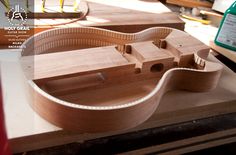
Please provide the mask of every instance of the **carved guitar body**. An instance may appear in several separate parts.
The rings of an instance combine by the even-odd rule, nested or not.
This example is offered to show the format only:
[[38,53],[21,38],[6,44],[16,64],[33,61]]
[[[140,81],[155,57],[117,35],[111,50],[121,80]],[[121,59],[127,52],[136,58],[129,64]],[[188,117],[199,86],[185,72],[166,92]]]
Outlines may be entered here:
[[29,93],[31,107],[42,117],[52,123],[67,130],[73,130],[83,132],[101,132],[126,129],[134,127],[140,124],[149,118],[157,108],[162,97],[167,91],[178,89],[192,91],[207,91],[216,87],[221,73],[222,67],[220,64],[207,61],[206,58],[209,51],[208,47],[193,37],[181,31],[170,28],[151,28],[138,33],[131,34],[121,33],[102,29],[88,28],[75,28],[53,29],[36,35],[26,41],[23,45],[25,48],[22,53],[21,63],[26,76],[26,82]]

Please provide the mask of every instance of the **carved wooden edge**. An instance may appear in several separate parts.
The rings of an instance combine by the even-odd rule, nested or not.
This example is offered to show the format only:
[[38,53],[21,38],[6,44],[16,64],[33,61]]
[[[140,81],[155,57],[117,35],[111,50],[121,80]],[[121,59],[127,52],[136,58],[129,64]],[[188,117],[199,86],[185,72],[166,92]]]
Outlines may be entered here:
[[[134,127],[148,119],[157,108],[162,97],[167,91],[178,89],[193,91],[207,91],[215,88],[218,82],[223,67],[217,63],[211,62],[206,59],[209,51],[208,49],[200,49],[194,53],[194,62],[202,68],[201,70],[188,68],[173,68],[164,73],[157,85],[149,94],[136,101],[120,105],[110,106],[90,106],[71,103],[59,99],[45,92],[31,80],[26,80],[26,84],[28,88],[32,108],[44,118],[50,122],[58,126],[68,130],[73,130],[83,132],[102,132],[116,130],[122,130]],[[125,45],[129,43],[148,40],[152,40],[157,43],[162,39],[168,37],[172,31],[175,35],[172,37],[179,37],[187,35],[186,33],[170,28],[151,28],[138,33],[128,34],[95,28],[69,28],[67,29],[61,29],[51,30],[35,35],[37,36],[32,37],[23,44],[26,48],[22,51],[22,56],[33,55],[33,49],[35,49],[35,54],[42,54],[49,48],[60,45],[67,46],[75,44],[80,45],[86,43],[90,46],[94,47],[101,46],[118,45],[119,50],[125,50]],[[68,37],[68,33],[70,37],[75,38],[85,37],[84,41],[79,42]],[[99,36],[99,40],[90,41],[86,36],[97,38]],[[56,36],[58,35],[62,36],[59,38]]]
[[[172,30],[171,28],[152,28],[136,33],[124,33],[108,30],[98,28],[84,27],[79,28],[59,28],[51,30],[47,30],[41,33],[39,33],[29,38],[22,46],[23,50],[22,52],[22,56],[35,55],[44,53],[47,49],[51,48],[55,48],[59,46],[69,46],[86,44],[91,47],[95,47],[115,45],[123,45],[134,42],[142,41],[147,40],[159,41],[161,38],[165,38]],[[122,50],[122,46],[117,47]]]

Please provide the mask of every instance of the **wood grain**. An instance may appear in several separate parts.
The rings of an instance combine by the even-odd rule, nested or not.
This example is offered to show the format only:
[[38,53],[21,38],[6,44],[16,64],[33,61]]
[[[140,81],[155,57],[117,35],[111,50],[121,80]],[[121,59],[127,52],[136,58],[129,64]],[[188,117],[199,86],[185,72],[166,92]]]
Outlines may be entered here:
[[[232,83],[236,82],[235,73],[222,64],[224,67],[223,72],[216,89],[212,91],[195,93],[197,92],[179,91],[178,90],[167,92],[162,98],[158,107],[152,116],[148,120],[136,127],[128,130],[99,133],[92,133],[90,134],[82,132],[69,132],[55,126],[44,119],[31,109],[29,105],[30,101],[24,96],[27,96],[27,92],[23,85],[24,79],[23,73],[20,66],[19,61],[20,50],[1,50],[0,55],[3,90],[5,115],[7,130],[12,152],[17,153],[44,148],[66,144],[79,141],[83,141],[95,139],[108,136],[112,136],[122,134],[169,125],[189,121],[225,114],[236,112],[235,99],[236,101],[236,91],[235,87]],[[92,85],[96,85],[102,82],[101,79],[94,78]],[[211,53],[208,58],[212,61],[220,63]],[[61,82],[60,87],[65,88]],[[53,89],[58,89],[53,86],[52,86]],[[206,136],[204,140],[208,139]]]
[[[30,58],[37,61],[32,61],[33,72],[40,76],[33,80],[29,78],[26,81],[29,92],[31,100],[31,107],[45,119],[54,124],[65,129],[86,132],[100,132],[118,130],[122,130],[134,127],[148,119],[154,112],[158,106],[162,97],[167,91],[179,89],[193,91],[207,91],[215,88],[221,75],[222,65],[207,61],[206,58],[209,52],[209,48],[187,34],[179,30],[168,28],[151,28],[138,33],[128,34],[101,29],[88,28],[78,28],[56,29],[47,31],[39,34],[25,42],[23,46],[27,47],[22,53],[22,59],[23,69],[28,72],[27,67],[24,67],[26,61]],[[95,73],[100,73],[104,74],[104,83],[96,86],[92,86],[70,90],[71,85],[68,83],[67,88],[69,93],[55,93],[54,86],[60,87],[60,81],[53,84],[46,78],[61,76],[68,74],[80,73],[91,70]],[[128,71],[127,68],[120,70],[101,70],[104,68],[126,65],[130,63],[134,65]],[[164,54],[165,49],[160,48],[154,44],[161,40],[165,40],[168,53]],[[71,51],[72,45],[81,50]],[[62,38],[63,44],[55,43],[55,40],[60,41]],[[74,65],[80,69],[73,70]],[[96,47],[88,49],[80,49],[80,48]],[[174,42],[176,35],[178,41]],[[66,83],[72,80],[66,79]],[[45,79],[42,83],[40,78]],[[68,46],[69,51],[65,50]],[[77,38],[77,41],[72,40]],[[62,65],[65,65],[65,70]],[[196,49],[189,51],[194,48]]]
[[191,0],[167,0],[167,3],[178,5],[180,6],[193,8],[196,7],[205,7],[210,8],[214,5],[212,3],[207,1]]
[[[171,12],[165,5],[158,1],[154,1],[150,2],[137,0],[100,0],[88,0],[81,3],[80,8],[84,14],[88,15],[82,19],[78,18],[68,19],[28,19],[26,24],[30,25],[31,29],[30,33],[26,33],[31,36],[39,32],[49,29],[61,27],[61,28],[70,27],[81,27],[88,26],[103,28],[121,32],[131,33],[140,31],[155,26],[176,28],[184,31],[184,26],[185,24],[176,14]],[[0,28],[0,34],[4,37],[0,38],[0,46],[9,45],[8,37],[4,36],[8,33],[2,28]],[[0,10],[1,14],[2,23],[2,27],[8,27],[9,23],[5,15],[5,9]],[[55,3],[59,4],[59,1],[53,0]],[[88,9],[88,14],[86,13]]]
[[35,57],[33,56],[27,56],[22,58],[23,64],[25,66],[24,70],[27,70],[28,73],[33,73],[33,77],[29,78],[33,80],[46,79],[54,79],[59,77],[62,78],[68,76],[73,76],[92,73],[94,72],[102,72],[110,70],[128,70],[134,67],[135,64],[130,63],[117,51],[116,51],[115,47],[104,47],[102,48],[93,48],[89,49],[77,50],[66,52],[52,53],[39,55]]

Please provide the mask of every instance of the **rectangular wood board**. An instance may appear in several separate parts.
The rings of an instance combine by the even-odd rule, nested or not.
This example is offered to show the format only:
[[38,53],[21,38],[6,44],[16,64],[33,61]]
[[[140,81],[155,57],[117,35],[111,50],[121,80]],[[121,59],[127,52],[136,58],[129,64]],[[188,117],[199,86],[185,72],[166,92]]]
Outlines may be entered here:
[[196,7],[204,7],[211,8],[213,5],[213,3],[207,1],[195,0],[168,0],[165,2],[172,4],[178,5],[180,6],[193,8]]
[[233,51],[217,45],[213,42],[215,41],[210,41],[210,43],[209,43],[211,48],[217,52],[223,55],[235,63],[236,63],[236,51]]
[[[53,28],[64,27],[80,27],[87,26],[103,28],[112,30],[116,31],[125,32],[131,33],[136,32],[152,27],[156,26],[163,27],[170,27],[182,30],[184,30],[185,23],[178,17],[178,15],[172,12],[164,5],[158,1],[151,1],[129,0],[130,1],[124,0],[86,0],[89,10],[87,16],[82,20],[77,20],[76,18],[70,19],[71,18],[49,19],[28,19],[27,22],[30,25],[32,33],[28,34],[31,35]],[[0,35],[4,37],[0,37],[0,46],[8,45],[10,43],[6,40],[10,39],[6,35],[6,30],[3,28],[10,26],[8,20],[5,16],[5,10],[1,8],[0,15],[2,21],[0,25]],[[1,4],[0,2],[0,7],[5,7]]]
[[[219,83],[216,89],[209,92],[201,92],[201,93],[181,91],[172,91],[166,94],[162,99],[158,108],[151,118],[144,123],[137,127],[129,130],[123,131],[112,132],[92,134],[84,133],[76,133],[65,131],[49,123],[36,114],[31,108],[28,103],[25,92],[23,77],[24,76],[19,63],[20,51],[8,50],[3,50],[0,52],[1,70],[3,88],[4,104],[7,130],[10,143],[13,153],[21,152],[65,144],[77,141],[81,141],[125,133],[146,129],[163,126],[196,119],[204,118],[217,115],[231,113],[236,111],[236,86],[231,84],[236,82],[236,74],[225,66]],[[210,59],[214,61],[218,61],[211,54]]]

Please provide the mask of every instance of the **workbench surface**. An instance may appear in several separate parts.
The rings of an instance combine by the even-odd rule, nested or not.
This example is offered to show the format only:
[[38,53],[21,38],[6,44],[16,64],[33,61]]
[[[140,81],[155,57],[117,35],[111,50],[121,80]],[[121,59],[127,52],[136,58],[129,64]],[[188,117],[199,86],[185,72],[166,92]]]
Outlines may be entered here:
[[[63,130],[49,123],[36,114],[29,105],[26,97],[23,79],[23,73],[19,64],[20,50],[2,50],[0,53],[2,81],[5,113],[8,135],[13,152],[20,152],[64,144],[76,141],[92,139],[102,137],[146,129],[192,120],[222,114],[231,113],[236,111],[236,88],[234,84],[236,81],[236,74],[225,66],[218,86],[215,90],[208,92],[201,92],[201,93],[181,91],[172,91],[166,94],[162,99],[159,106],[153,116],[149,120],[137,127],[126,131],[94,134],[82,133],[74,133]],[[214,61],[217,61],[212,54],[209,58]]]
[[[93,134],[83,133],[74,133],[63,130],[47,122],[32,110],[28,103],[23,82],[23,74],[19,62],[20,50],[0,50],[0,55],[1,73],[3,85],[4,106],[8,136],[12,149],[13,153],[21,152],[43,148],[65,144],[74,142],[83,141],[122,134],[133,133],[145,130],[162,127],[166,125],[175,125],[173,124],[189,121],[236,112],[236,73],[225,66],[217,88],[209,92],[203,92],[199,93],[182,91],[172,91],[167,93],[162,99],[159,106],[153,116],[148,120],[139,126],[130,130],[115,132]],[[139,1],[139,5],[132,5],[131,3],[128,10],[126,5],[115,3],[122,6],[114,7],[115,1],[109,1],[114,4],[106,5],[93,2],[96,0],[89,0],[89,6],[95,6],[97,10],[93,17],[90,12],[86,21],[81,21],[81,24],[89,24],[86,26],[95,26],[92,24],[99,24],[97,25],[108,24],[113,30],[128,31],[138,31],[145,28],[153,26],[169,26],[181,29],[184,29],[184,22],[179,19],[174,13],[170,13],[170,9],[165,10],[165,8],[162,13],[158,12],[162,9],[154,9],[164,5],[159,2]],[[209,38],[207,35],[212,29],[209,25],[202,29],[198,29],[199,23],[194,23],[192,27],[187,25],[186,31],[195,37],[207,44],[217,30],[213,29],[213,35]],[[236,134],[236,128],[225,131],[223,131],[204,136],[191,139],[189,141],[199,142],[199,139],[204,140]],[[125,12],[132,12],[132,19],[140,16],[136,15],[138,9],[140,13],[145,13],[145,16],[132,22],[142,21],[142,26],[138,26],[134,24],[129,28],[124,25],[130,24],[130,16],[127,17],[128,21],[124,21]],[[114,17],[124,22],[123,27],[113,25],[113,22],[109,22],[110,19],[114,19]],[[183,141],[177,141],[170,144],[160,146],[161,148],[186,143]],[[123,17],[115,13],[111,14],[114,8],[118,8],[118,11],[121,11]],[[107,15],[103,15],[104,7],[105,7],[109,10]],[[219,61],[212,55],[210,55],[210,59],[214,61]],[[153,9],[145,10],[144,3]],[[235,136],[234,138],[227,141],[228,142],[232,142],[236,141]],[[218,145],[226,143],[225,140],[217,143]],[[96,14],[99,19],[93,18]],[[78,26],[77,24],[68,26]],[[133,0],[128,3],[134,2],[136,0]],[[211,146],[216,145],[214,142]],[[142,7],[140,9],[134,7]]]
[[[48,29],[62,27],[82,27],[87,26],[103,28],[123,32],[136,32],[152,27],[156,26],[163,27],[170,27],[182,30],[184,30],[184,23],[178,16],[178,15],[172,12],[164,5],[160,2],[155,0],[148,1],[132,0],[126,1],[128,0],[86,0],[88,12],[85,18],[81,20],[75,18],[69,19],[35,19],[37,20],[27,19],[26,27],[28,23],[28,25],[32,28],[25,34],[25,38],[29,37],[29,36]],[[5,15],[5,10],[0,2],[0,18],[2,19],[0,25],[0,35],[2,36],[0,39],[0,46],[8,44],[7,39],[8,41],[9,37],[6,30],[2,29],[5,27],[10,27],[8,19]],[[46,5],[50,5],[50,1],[47,1]],[[68,1],[74,1],[70,0]]]

